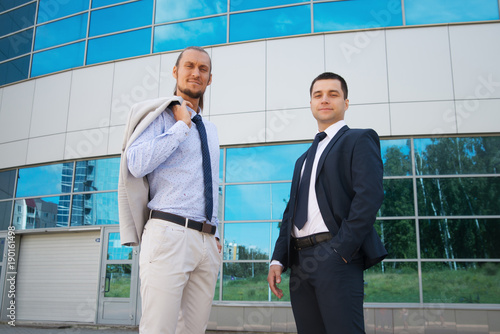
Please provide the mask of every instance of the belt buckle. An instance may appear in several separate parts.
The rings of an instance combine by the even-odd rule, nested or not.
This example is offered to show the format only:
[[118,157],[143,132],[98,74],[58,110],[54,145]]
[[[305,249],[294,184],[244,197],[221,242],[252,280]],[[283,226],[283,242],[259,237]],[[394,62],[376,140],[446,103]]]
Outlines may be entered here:
[[207,222],[202,222],[202,231],[203,233],[207,233],[210,234],[212,230],[212,225],[210,224],[205,223]]
[[188,228],[188,224],[189,220],[188,218],[184,218],[185,220],[185,228],[187,229]]

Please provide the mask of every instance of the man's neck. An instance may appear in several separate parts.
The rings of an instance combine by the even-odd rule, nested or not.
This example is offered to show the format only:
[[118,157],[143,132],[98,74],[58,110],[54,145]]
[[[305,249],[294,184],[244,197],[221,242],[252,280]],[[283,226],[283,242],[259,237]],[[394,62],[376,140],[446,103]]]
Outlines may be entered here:
[[185,101],[189,101],[193,106],[193,110],[198,113],[199,97],[198,99],[194,99],[182,93],[178,92],[174,95],[182,97]]

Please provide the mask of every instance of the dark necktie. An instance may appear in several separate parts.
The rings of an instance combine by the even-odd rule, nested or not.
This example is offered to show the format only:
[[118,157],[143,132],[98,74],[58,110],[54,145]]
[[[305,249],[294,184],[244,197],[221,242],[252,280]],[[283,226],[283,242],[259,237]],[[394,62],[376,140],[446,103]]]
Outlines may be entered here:
[[294,223],[299,230],[303,228],[307,220],[308,212],[308,202],[309,190],[311,179],[312,168],[317,149],[318,143],[326,137],[326,132],[321,132],[316,135],[314,140],[312,144],[307,153],[305,166],[302,175],[299,185],[296,213],[295,216]]
[[196,124],[199,134],[201,142],[202,157],[203,165],[204,184],[205,206],[205,212],[207,220],[211,222],[213,210],[213,198],[212,179],[211,166],[210,155],[209,151],[206,131],[201,117],[198,113],[197,115],[192,118],[192,121]]

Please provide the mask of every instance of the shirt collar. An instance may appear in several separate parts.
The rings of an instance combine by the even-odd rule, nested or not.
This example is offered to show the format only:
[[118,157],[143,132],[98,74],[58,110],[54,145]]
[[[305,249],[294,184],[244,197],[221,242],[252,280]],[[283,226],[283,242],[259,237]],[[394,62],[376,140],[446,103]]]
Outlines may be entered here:
[[[191,118],[193,118],[196,114],[200,114],[200,116],[202,116],[201,113],[201,109],[202,108],[198,107],[198,113],[197,113],[192,109],[188,106],[187,107],[188,110],[191,114]],[[175,96],[178,97],[178,102],[182,104],[184,100],[181,96]]]
[[[341,128],[346,125],[346,122],[343,120],[341,120],[331,125],[326,129],[324,131],[330,139],[334,137]],[[318,132],[319,134],[319,131]]]

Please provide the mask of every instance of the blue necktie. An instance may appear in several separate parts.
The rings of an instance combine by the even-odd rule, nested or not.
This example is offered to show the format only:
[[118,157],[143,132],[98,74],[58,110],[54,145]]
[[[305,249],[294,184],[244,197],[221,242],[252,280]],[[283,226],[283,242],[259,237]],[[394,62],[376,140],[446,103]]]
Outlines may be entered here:
[[196,124],[199,134],[201,142],[202,157],[203,165],[204,184],[205,206],[205,212],[207,220],[210,221],[212,220],[213,206],[213,199],[212,178],[211,167],[210,154],[208,146],[207,136],[206,132],[201,116],[198,114],[191,119]]
[[308,202],[309,190],[311,179],[312,168],[317,149],[318,143],[326,137],[326,132],[321,132],[316,135],[314,140],[311,146],[308,151],[306,158],[306,162],[299,186],[297,205],[295,216],[294,223],[299,230],[303,228],[307,220],[308,212]]

